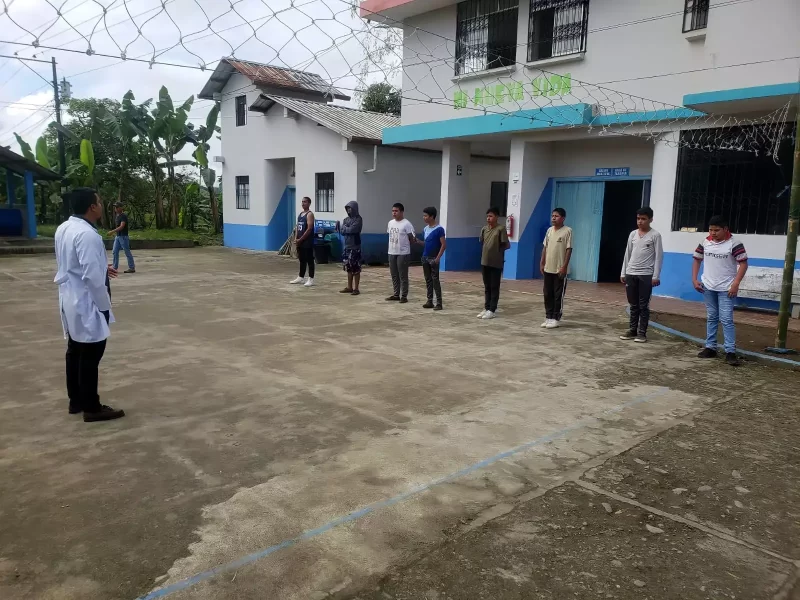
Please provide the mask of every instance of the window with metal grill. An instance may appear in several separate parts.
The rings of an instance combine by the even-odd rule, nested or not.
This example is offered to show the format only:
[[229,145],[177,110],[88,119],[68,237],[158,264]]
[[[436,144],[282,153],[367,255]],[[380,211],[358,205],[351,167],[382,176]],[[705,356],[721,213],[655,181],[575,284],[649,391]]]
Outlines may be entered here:
[[517,30],[519,0],[468,0],[458,4],[457,13],[456,59],[455,68],[456,75],[466,74],[485,70],[513,65],[516,60]]
[[247,99],[245,95],[235,97],[236,127],[243,126],[246,124],[246,119],[247,107],[246,105]]
[[531,0],[529,18],[528,61],[532,62],[549,58],[585,52],[588,28],[589,0]]
[[733,233],[750,234],[784,235],[787,229],[792,167],[793,139],[794,124],[787,124],[778,152],[778,163],[765,152],[759,154],[733,149],[707,149],[711,143],[717,148],[738,148],[740,139],[759,137],[760,126],[739,127],[726,130],[694,130],[681,132],[672,220],[672,230],[677,231],[706,231],[711,216],[720,215],[726,218]]
[[334,212],[334,173],[330,172],[328,173],[316,173],[316,202],[315,207],[317,212]]
[[249,194],[249,176],[236,176],[235,180],[236,194],[236,209],[250,209]]
[[683,33],[704,29],[707,27],[709,10],[709,0],[685,0],[685,4],[683,26]]

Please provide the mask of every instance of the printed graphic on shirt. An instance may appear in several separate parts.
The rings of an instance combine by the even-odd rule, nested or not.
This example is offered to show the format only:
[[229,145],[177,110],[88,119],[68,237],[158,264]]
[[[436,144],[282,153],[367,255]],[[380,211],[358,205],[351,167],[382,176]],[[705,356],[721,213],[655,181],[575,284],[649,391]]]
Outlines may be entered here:
[[716,242],[709,237],[700,243],[693,254],[694,258],[703,262],[703,270],[701,281],[704,287],[711,291],[728,291],[736,276],[738,264],[748,260],[747,254],[744,245],[732,236],[721,242]]

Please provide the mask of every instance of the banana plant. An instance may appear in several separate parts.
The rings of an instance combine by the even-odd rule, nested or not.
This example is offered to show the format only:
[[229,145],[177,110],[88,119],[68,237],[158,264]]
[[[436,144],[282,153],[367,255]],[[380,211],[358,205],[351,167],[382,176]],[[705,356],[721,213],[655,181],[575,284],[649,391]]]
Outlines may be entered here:
[[193,132],[192,140],[197,146],[193,154],[200,170],[200,175],[208,193],[214,233],[219,233],[220,227],[217,202],[215,190],[216,172],[208,167],[208,158],[207,153],[210,148],[208,141],[215,133],[222,132],[217,123],[220,110],[220,103],[216,102],[206,117],[206,123]]

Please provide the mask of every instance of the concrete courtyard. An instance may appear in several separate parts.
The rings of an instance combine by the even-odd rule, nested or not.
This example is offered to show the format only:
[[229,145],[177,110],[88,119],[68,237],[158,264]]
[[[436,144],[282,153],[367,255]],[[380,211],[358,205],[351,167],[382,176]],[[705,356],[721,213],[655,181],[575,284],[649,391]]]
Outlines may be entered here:
[[[315,289],[290,286],[297,263],[277,256],[210,248],[138,252],[136,274],[111,282],[116,322],[101,369],[101,400],[127,411],[124,420],[90,425],[68,414],[53,255],[0,257],[0,365],[0,597],[4,600],[156,600],[376,598],[758,598],[789,597],[800,559],[800,462],[797,441],[799,373],[748,362],[736,371],[717,361],[698,362],[693,346],[654,333],[646,346],[618,340],[626,318],[617,306],[567,300],[564,328],[543,331],[540,296],[503,291],[499,319],[479,321],[483,289],[467,283],[445,285],[445,311],[424,311],[424,286],[413,280],[409,304],[387,303],[388,273],[378,268],[364,272],[361,297],[338,294],[345,276],[336,265],[320,266]],[[649,561],[667,566],[653,573],[640,566]],[[751,515],[726,521],[731,508]]]

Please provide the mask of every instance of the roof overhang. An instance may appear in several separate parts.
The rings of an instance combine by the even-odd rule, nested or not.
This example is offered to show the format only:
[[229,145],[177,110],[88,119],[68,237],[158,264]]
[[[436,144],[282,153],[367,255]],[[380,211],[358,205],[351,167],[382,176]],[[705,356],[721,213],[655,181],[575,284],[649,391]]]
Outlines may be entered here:
[[396,25],[404,19],[452,5],[458,4],[458,0],[364,0],[360,2],[360,16],[365,19],[381,22],[391,25]]
[[800,82],[785,83],[698,93],[685,95],[682,102],[687,107],[711,114],[739,114],[765,112],[776,110],[792,102],[796,103],[798,95],[800,95]]
[[61,176],[57,173],[38,164],[4,147],[0,147],[0,168],[4,168],[23,176],[26,172],[30,172],[34,179],[53,181],[61,180]]

